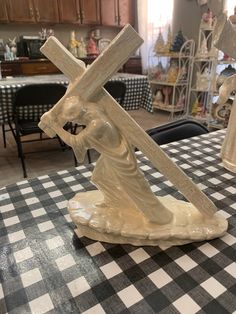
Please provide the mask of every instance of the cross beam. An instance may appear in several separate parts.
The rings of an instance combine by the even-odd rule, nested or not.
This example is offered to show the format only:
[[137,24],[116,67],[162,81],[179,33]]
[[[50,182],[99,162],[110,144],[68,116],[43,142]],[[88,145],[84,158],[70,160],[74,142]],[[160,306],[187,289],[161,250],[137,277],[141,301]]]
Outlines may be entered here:
[[[72,80],[69,90],[66,94],[51,110],[54,116],[59,116],[65,99],[70,96],[79,95],[86,100],[93,101],[100,105],[105,104],[104,108],[109,117],[127,139],[131,143],[145,154],[156,168],[169,180],[173,183],[176,188],[204,215],[208,216],[212,216],[217,209],[213,203],[192,181],[165,153],[146,133],[114,99],[102,87],[106,82],[122,65],[129,57],[132,52],[136,50],[143,41],[131,26],[127,25],[112,42],[108,48],[96,59],[92,65],[87,69],[79,62],[54,38],[50,37],[41,50],[60,70]],[[49,126],[45,125],[42,120],[39,125],[45,131],[50,135],[54,135],[51,131]]]

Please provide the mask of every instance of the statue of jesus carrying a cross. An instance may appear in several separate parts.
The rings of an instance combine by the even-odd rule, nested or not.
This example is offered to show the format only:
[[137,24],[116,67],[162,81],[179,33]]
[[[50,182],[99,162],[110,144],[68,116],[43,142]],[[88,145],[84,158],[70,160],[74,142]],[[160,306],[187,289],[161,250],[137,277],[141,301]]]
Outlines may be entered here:
[[[185,174],[181,169],[174,164],[162,150],[132,119],[102,87],[111,76],[128,59],[130,54],[138,48],[142,41],[139,36],[130,25],[127,25],[87,70],[84,64],[75,58],[54,38],[49,38],[41,50],[71,81],[67,92],[59,102],[47,113],[42,116],[39,126],[50,136],[57,134],[62,138],[64,142],[72,147],[78,160],[82,161],[87,149],[94,148],[102,154],[97,162],[92,176],[92,180],[99,190],[79,193],[69,202],[69,212],[80,233],[95,240],[117,243],[130,243],[136,245],[155,245],[168,246],[213,238],[221,235],[227,230],[227,221],[222,217],[215,213],[217,209],[214,205]],[[157,198],[152,191],[142,172],[138,169],[135,155],[133,150],[134,146],[139,148],[162,173],[176,186],[191,203],[175,200],[171,200],[167,197]],[[63,130],[63,126],[67,121],[80,123],[86,126],[79,134],[73,135]]]

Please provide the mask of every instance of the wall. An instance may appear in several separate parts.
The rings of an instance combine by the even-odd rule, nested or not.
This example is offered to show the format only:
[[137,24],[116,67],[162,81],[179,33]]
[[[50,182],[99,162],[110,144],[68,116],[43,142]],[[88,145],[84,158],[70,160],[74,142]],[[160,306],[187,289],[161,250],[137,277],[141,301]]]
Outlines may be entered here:
[[181,29],[184,35],[189,39],[194,39],[194,40],[197,45],[198,40],[198,36],[200,23],[202,14],[206,8],[206,6],[201,7],[198,5],[196,0],[174,0],[174,6],[173,23],[172,27],[173,29],[173,33],[177,33],[178,30]]

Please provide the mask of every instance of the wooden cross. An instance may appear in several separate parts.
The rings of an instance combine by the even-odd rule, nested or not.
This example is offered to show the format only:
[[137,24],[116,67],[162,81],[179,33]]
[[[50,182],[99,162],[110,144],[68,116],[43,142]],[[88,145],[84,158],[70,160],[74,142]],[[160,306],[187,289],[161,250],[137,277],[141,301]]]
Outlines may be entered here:
[[[214,204],[170,158],[165,153],[150,137],[110,95],[103,87],[103,86],[111,77],[128,59],[132,53],[136,51],[143,41],[134,29],[130,25],[126,25],[111,43],[107,49],[86,69],[84,63],[72,56],[68,50],[54,37],[50,37],[40,50],[71,80],[68,91],[56,105],[51,110],[52,116],[58,117],[62,127],[68,121],[60,121],[60,112],[67,97],[79,95],[85,100],[96,102],[98,106],[104,104],[104,108],[109,117],[127,139],[131,143],[145,154],[156,168],[169,180],[174,184],[174,185],[186,198],[190,202],[204,215],[211,217],[217,210]],[[55,136],[54,132],[42,120],[39,125],[49,136]]]

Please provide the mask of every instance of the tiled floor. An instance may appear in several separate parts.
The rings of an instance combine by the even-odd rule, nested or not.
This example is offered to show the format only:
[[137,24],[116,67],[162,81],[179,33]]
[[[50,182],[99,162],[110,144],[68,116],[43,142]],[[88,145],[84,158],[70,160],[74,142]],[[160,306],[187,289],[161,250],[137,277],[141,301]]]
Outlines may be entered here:
[[[51,141],[39,142],[25,144],[25,151],[32,152],[35,152],[30,154],[26,154],[26,163],[28,178],[32,178],[38,176],[47,174],[53,172],[74,167],[74,159],[71,149],[63,152],[60,148],[56,140]],[[23,180],[23,176],[22,172],[21,163],[17,155],[16,145],[11,133],[7,132],[7,148],[4,150],[2,139],[2,135],[0,135],[0,187]],[[128,111],[128,112],[141,127],[145,130],[164,123],[169,120],[169,116],[166,112],[156,111],[152,114],[143,109],[138,110]],[[92,161],[96,160],[98,155],[96,152],[92,152]]]

